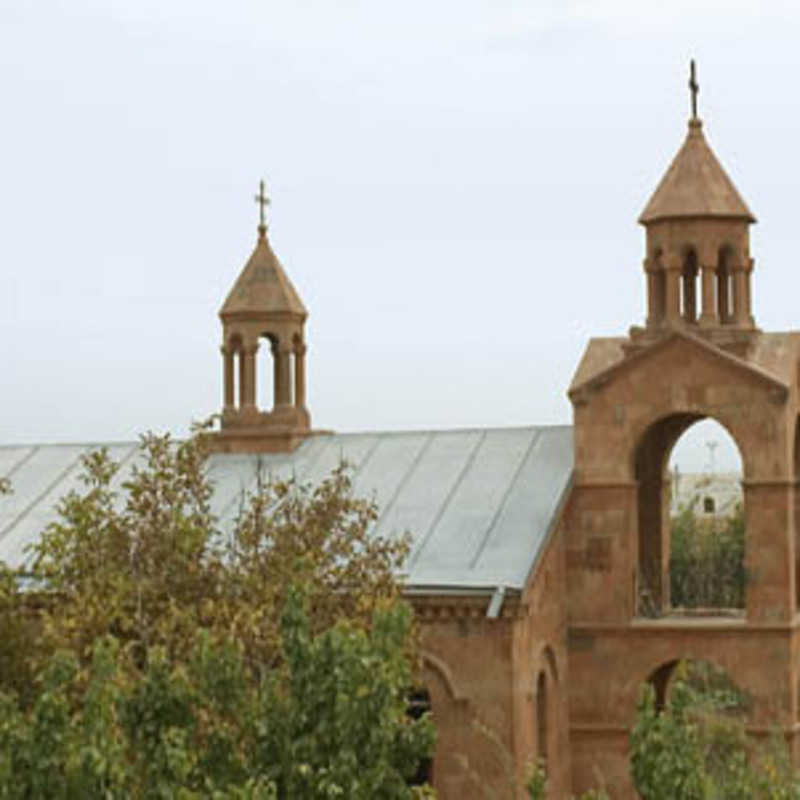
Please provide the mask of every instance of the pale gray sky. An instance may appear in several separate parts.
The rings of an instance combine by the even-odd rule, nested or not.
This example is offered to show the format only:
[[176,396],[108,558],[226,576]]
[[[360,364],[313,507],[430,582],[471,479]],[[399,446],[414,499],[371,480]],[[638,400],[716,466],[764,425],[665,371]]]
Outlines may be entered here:
[[562,423],[572,418],[565,391],[589,335],[621,335],[644,315],[643,235],[635,220],[683,138],[688,107],[687,68],[690,55],[698,59],[701,114],[711,143],[760,221],[754,232],[754,303],[758,323],[765,329],[798,328],[797,276],[800,113],[796,88],[800,67],[800,7],[792,3],[604,1],[421,0],[354,2],[326,0],[127,0],[4,0],[0,5],[0,152],[2,404],[0,443],[125,440],[146,429],[185,431],[189,421],[219,409],[221,375],[217,310],[254,244],[257,210],[251,199],[261,175],[269,181],[272,243],[312,313],[308,324],[310,405],[316,426],[340,430]]

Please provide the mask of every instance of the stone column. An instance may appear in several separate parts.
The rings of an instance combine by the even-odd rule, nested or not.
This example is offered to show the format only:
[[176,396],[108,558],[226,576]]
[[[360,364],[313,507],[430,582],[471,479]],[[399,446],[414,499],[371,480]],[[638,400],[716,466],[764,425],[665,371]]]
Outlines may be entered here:
[[272,357],[273,373],[273,400],[272,408],[275,409],[279,403],[279,389],[278,389],[280,380],[279,367],[279,350],[278,341],[270,339],[270,348]]
[[684,300],[683,317],[686,322],[693,323],[697,321],[696,283],[697,275],[696,270],[682,273],[683,292]]
[[745,326],[748,322],[749,315],[746,303],[747,299],[747,279],[746,266],[737,264],[733,270],[733,321],[736,326]]
[[295,347],[295,371],[294,375],[295,389],[295,407],[299,409],[304,409],[306,402],[306,388],[305,365],[305,359],[307,348],[304,343],[298,343]]
[[669,263],[666,267],[666,318],[668,322],[674,322],[679,321],[681,317],[680,304],[680,287],[682,275],[679,264]]
[[277,361],[276,406],[284,406],[291,405],[291,393],[290,376],[291,366],[290,362],[291,350],[283,344],[279,344],[277,348]]
[[224,346],[220,348],[223,356],[224,374],[224,410],[231,410],[235,407],[234,386],[234,353],[228,348]]
[[240,347],[235,354],[238,359],[239,379],[238,391],[239,389],[238,405],[241,410],[247,403],[246,386],[247,378],[246,361],[243,349]]
[[718,313],[720,323],[724,324],[731,322],[731,310],[729,307],[729,293],[730,291],[729,284],[731,277],[729,266],[727,264],[718,271],[717,288]]
[[255,410],[256,406],[256,355],[258,348],[258,344],[247,346],[244,350],[244,375],[243,386],[244,408]]
[[716,280],[716,268],[710,264],[701,264],[702,290],[702,310],[699,322],[700,326],[711,326],[718,323],[717,306],[715,290]]

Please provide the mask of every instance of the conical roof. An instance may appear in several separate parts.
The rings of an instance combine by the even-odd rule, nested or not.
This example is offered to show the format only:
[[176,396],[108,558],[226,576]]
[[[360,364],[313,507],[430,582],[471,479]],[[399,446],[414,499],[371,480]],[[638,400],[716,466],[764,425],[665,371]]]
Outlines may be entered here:
[[639,219],[639,223],[646,224],[667,218],[709,217],[740,218],[755,223],[755,218],[745,203],[708,144],[703,134],[701,120],[694,118],[689,121],[688,135]]
[[235,283],[220,311],[220,316],[247,314],[259,316],[286,313],[307,317],[307,312],[295,288],[289,279],[270,245],[264,228],[260,228],[258,241],[253,252]]

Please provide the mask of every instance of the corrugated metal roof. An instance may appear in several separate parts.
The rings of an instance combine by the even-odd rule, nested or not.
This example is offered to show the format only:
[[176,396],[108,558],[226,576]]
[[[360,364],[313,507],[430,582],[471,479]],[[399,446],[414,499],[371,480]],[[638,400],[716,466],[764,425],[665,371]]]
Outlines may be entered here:
[[[568,490],[573,463],[572,428],[565,426],[493,429],[343,434],[312,437],[291,454],[246,455],[216,454],[210,458],[209,473],[215,489],[211,504],[223,530],[230,528],[237,514],[243,491],[254,486],[257,460],[275,477],[295,477],[302,482],[319,483],[343,458],[353,466],[355,493],[376,498],[380,514],[373,531],[386,537],[410,532],[413,546],[405,568],[408,585],[415,589],[489,589],[500,586],[521,590]],[[78,487],[79,457],[100,444],[0,447],[0,475],[9,475],[15,493],[0,499],[0,559],[14,566],[26,563],[25,549],[56,516],[54,505],[68,490]],[[137,457],[137,444],[108,444],[112,456],[123,463],[115,482],[124,481]]]

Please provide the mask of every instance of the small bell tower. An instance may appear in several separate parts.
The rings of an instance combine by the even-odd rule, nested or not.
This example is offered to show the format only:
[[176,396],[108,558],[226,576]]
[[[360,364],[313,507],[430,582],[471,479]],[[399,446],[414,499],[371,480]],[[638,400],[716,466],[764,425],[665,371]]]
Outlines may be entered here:
[[645,329],[631,330],[633,340],[656,338],[665,331],[683,327],[725,348],[745,344],[755,327],[752,311],[750,281],[753,265],[749,249],[749,227],[756,220],[706,141],[697,111],[698,84],[693,60],[690,73],[691,111],[686,139],[639,218],[646,231],[647,319]]
[[[306,404],[306,348],[304,327],[308,314],[297,292],[272,249],[267,234],[265,211],[269,202],[261,180],[259,194],[254,198],[261,208],[256,246],[227,297],[219,313],[223,328],[222,347],[224,402],[221,418],[221,430],[214,435],[212,447],[217,452],[291,452],[310,434],[310,417]],[[273,397],[258,397],[258,351],[266,346],[271,356]]]

